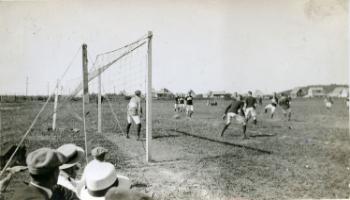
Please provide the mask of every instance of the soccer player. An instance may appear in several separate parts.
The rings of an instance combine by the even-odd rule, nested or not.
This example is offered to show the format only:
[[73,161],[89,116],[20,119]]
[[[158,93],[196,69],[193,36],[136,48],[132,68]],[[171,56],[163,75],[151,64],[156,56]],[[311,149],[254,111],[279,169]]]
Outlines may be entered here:
[[177,94],[175,97],[175,101],[174,108],[175,112],[179,112],[180,107],[179,106],[179,97]]
[[137,127],[137,132],[138,140],[140,140],[141,124],[142,113],[141,98],[141,94],[140,90],[136,90],[135,93],[135,95],[131,98],[127,107],[127,122],[128,122],[126,130],[126,137],[129,138],[129,131],[133,120]]
[[185,99],[186,101],[186,113],[187,117],[190,117],[190,119],[194,111],[193,104],[193,98],[191,94],[191,92],[189,92]]
[[183,96],[181,95],[179,98],[179,107],[180,105],[179,109],[181,113],[184,109],[185,105],[185,103],[184,105],[185,101],[185,100]]
[[283,93],[282,92],[282,96],[279,102],[279,104],[282,109],[282,110],[284,117],[288,117],[288,121],[290,121],[291,117],[291,113],[290,102],[291,99],[290,98],[287,94]]
[[275,110],[277,106],[278,102],[277,94],[275,92],[271,100],[271,103],[266,106],[265,107],[265,113],[267,113],[267,110],[270,109],[271,113],[271,118],[273,118]]
[[256,110],[256,103],[257,105],[256,97],[255,99],[252,95],[252,92],[250,91],[248,91],[248,96],[245,100],[245,112],[246,120],[247,122],[250,118],[251,117],[253,118],[253,122],[256,126],[257,123],[256,112],[255,108]]
[[227,118],[226,119],[226,123],[221,133],[221,137],[223,136],[225,131],[229,126],[231,123],[231,121],[234,117],[238,123],[242,124],[243,133],[244,135],[244,139],[246,139],[248,138],[246,134],[246,120],[244,116],[244,110],[243,112],[244,102],[240,99],[242,99],[242,96],[238,95],[237,100],[233,100],[231,104],[225,109],[225,114],[224,112],[223,119]]
[[331,109],[331,108],[333,104],[333,99],[332,101],[331,97],[327,96],[329,97],[326,97],[324,101],[325,103],[325,105],[327,109]]

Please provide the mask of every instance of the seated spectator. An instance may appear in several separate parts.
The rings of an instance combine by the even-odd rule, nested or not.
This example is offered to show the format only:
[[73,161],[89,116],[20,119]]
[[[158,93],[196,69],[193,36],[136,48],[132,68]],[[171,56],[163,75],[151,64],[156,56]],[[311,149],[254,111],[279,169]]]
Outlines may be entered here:
[[62,154],[55,150],[47,148],[41,148],[28,154],[26,161],[31,180],[28,185],[24,185],[17,190],[14,194],[12,198],[14,200],[48,200],[52,198],[54,186],[58,184],[57,183],[59,172],[59,167],[67,161],[66,157]]
[[64,144],[57,149],[57,151],[61,153],[67,158],[67,162],[59,167],[60,171],[57,184],[62,186],[72,191],[77,194],[77,188],[80,183],[78,179],[77,180],[77,175],[81,165],[80,164],[81,161],[84,157],[85,152],[84,151],[81,147],[77,146],[74,144]]
[[105,199],[106,200],[150,200],[154,199],[144,194],[138,192],[128,191],[121,191],[117,189],[119,188],[111,188],[107,193]]
[[113,164],[106,162],[97,162],[94,164],[86,167],[84,171],[85,179],[85,185],[80,192],[80,198],[84,200],[103,200],[108,190],[112,187],[117,187],[121,191],[125,191],[130,190],[131,185],[130,181],[127,177],[123,176],[117,174],[116,170]]

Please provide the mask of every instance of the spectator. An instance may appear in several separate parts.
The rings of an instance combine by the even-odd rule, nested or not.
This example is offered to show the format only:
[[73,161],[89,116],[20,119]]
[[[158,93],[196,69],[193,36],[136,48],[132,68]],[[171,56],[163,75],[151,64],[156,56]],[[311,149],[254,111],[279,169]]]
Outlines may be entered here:
[[59,167],[60,171],[57,184],[62,186],[72,191],[77,194],[77,188],[79,184],[80,184],[78,178],[77,180],[77,175],[81,165],[80,164],[81,161],[84,157],[85,152],[84,151],[81,147],[77,146],[74,144],[64,144],[57,149],[57,151],[61,153],[67,158],[67,162]]
[[154,199],[144,194],[138,192],[126,191],[121,191],[117,189],[119,188],[111,188],[107,193],[105,199],[108,200],[150,200]]
[[62,154],[55,150],[47,148],[41,148],[32,152],[27,156],[26,161],[31,179],[30,183],[28,185],[24,185],[17,190],[12,198],[14,200],[48,200],[52,198],[54,186],[58,184],[57,183],[59,172],[59,167],[66,162],[67,158]]
[[85,168],[84,173],[85,185],[80,192],[80,198],[86,200],[103,200],[108,190],[112,187],[117,187],[119,191],[125,191],[130,190],[131,185],[130,180],[126,177],[117,174],[116,170],[113,164],[106,162],[96,162],[95,164]]

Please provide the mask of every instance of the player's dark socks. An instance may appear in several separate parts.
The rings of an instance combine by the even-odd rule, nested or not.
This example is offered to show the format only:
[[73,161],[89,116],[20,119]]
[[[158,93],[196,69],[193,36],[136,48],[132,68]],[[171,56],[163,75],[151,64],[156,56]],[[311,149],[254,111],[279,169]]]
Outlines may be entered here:
[[267,113],[267,109],[266,110],[265,108],[264,113]]
[[221,133],[221,138],[224,134],[224,133],[229,126],[229,124],[225,125]]
[[128,123],[126,129],[126,137],[129,138],[129,132],[131,125],[131,123]]
[[247,135],[246,134],[246,125],[243,125],[242,127],[243,129],[244,139],[248,139]]
[[257,124],[257,120],[255,119],[254,118],[253,122],[256,126]]
[[274,116],[274,114],[271,114],[271,120]]
[[142,124],[138,124],[137,127],[137,133],[138,139],[140,139],[141,125]]

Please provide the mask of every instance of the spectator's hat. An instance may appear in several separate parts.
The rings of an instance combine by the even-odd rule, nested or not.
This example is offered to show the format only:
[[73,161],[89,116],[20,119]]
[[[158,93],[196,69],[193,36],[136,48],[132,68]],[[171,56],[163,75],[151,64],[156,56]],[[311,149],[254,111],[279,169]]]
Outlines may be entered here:
[[67,159],[67,160],[64,164],[59,167],[61,169],[67,169],[72,167],[78,164],[83,159],[85,151],[80,147],[74,144],[64,144],[57,149],[57,151],[63,154]]
[[108,150],[102,147],[95,147],[95,148],[91,150],[91,155],[94,157],[99,157],[104,155],[109,152],[108,151]]
[[105,199],[106,200],[152,200],[152,198],[142,193],[138,192],[126,191],[121,191],[117,189],[119,188],[111,188],[107,193]]
[[26,159],[26,165],[27,163],[29,173],[35,175],[39,175],[49,173],[51,172],[66,162],[67,158],[64,155],[57,151],[53,149],[47,148],[40,148],[28,154],[27,158]]
[[87,200],[92,199],[99,199],[100,197],[104,197],[108,190],[112,187],[117,187],[121,191],[130,190],[131,185],[130,180],[126,177],[117,174],[116,170],[113,164],[106,162],[100,162],[88,168],[86,168],[84,172],[85,176],[85,183],[86,187],[81,190],[80,195],[81,199]]

